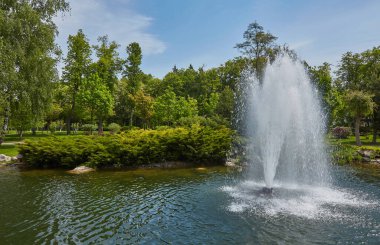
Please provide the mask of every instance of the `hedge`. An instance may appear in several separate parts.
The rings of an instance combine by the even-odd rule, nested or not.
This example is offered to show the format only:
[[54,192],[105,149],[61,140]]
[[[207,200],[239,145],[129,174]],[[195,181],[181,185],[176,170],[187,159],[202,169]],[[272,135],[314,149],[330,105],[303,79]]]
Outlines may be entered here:
[[110,166],[134,166],[171,161],[179,161],[199,163],[208,163],[219,164],[224,162],[233,138],[233,131],[224,127],[218,129],[207,127],[197,126],[193,126],[188,128],[173,128],[157,130],[132,130],[115,135],[99,136],[83,136],[57,137],[53,136],[32,141],[27,141],[23,144],[19,146],[23,159],[28,166],[37,168],[42,167],[65,167],[72,168],[81,165],[100,168]]

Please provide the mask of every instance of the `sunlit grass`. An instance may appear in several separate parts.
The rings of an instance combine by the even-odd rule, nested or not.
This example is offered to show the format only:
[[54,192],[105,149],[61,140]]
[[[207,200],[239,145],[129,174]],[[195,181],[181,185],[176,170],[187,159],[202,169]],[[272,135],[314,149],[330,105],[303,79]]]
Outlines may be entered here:
[[[378,138],[377,143],[372,143],[373,136],[371,135],[367,135],[369,136],[361,136],[360,138],[362,143],[362,147],[364,147],[367,149],[380,149],[380,137]],[[335,144],[352,145],[356,146],[356,143],[355,136],[350,136],[346,139],[336,139],[332,137],[329,137],[329,139],[330,143]]]
[[17,146],[13,144],[2,144],[0,147],[0,154],[3,154],[9,156],[17,156],[18,152]]

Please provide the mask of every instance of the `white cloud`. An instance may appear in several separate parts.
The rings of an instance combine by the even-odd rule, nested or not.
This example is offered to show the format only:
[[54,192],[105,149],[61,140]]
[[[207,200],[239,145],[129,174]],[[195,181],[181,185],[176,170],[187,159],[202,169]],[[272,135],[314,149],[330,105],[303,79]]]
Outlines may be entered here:
[[160,54],[164,52],[166,48],[165,43],[147,31],[147,29],[152,23],[153,19],[135,12],[130,7],[130,1],[117,1],[95,0],[74,0],[70,1],[71,11],[64,16],[58,16],[55,20],[59,30],[58,43],[66,54],[67,46],[67,40],[68,36],[76,33],[81,28],[89,39],[91,44],[96,44],[98,36],[108,35],[110,40],[114,40],[121,45],[121,56],[125,51],[125,47],[130,43],[135,41],[140,44],[144,55]]

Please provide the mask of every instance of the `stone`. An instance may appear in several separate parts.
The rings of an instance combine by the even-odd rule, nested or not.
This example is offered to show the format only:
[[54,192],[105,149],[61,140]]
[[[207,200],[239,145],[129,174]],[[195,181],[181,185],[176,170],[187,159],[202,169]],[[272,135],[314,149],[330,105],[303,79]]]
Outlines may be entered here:
[[371,157],[373,153],[373,151],[369,150],[358,150],[357,152],[363,157],[367,158],[371,158]]
[[23,155],[22,154],[19,154],[15,157],[18,159],[22,159],[23,157]]
[[0,162],[6,162],[11,161],[11,157],[7,156],[3,154],[0,154]]
[[68,173],[76,174],[80,174],[87,173],[95,171],[95,169],[85,166],[79,166],[74,169],[67,172],[70,172]]

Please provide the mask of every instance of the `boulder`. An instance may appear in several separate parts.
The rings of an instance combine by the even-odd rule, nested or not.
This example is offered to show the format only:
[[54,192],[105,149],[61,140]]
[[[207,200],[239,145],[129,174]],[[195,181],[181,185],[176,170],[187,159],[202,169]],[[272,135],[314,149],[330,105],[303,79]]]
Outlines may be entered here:
[[5,154],[0,154],[0,162],[7,162],[11,161],[11,157],[4,155]]
[[95,171],[95,169],[85,166],[79,166],[74,169],[67,172],[70,172],[68,173],[76,174],[80,174],[87,173]]
[[371,150],[358,150],[357,152],[364,158],[371,158],[371,157],[374,152]]

